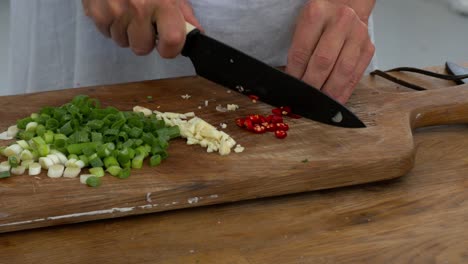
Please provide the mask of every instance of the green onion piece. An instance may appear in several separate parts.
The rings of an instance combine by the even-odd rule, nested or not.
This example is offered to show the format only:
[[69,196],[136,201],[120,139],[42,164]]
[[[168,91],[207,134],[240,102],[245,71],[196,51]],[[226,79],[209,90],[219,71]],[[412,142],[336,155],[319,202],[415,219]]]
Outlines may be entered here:
[[60,148],[65,147],[68,139],[66,135],[62,134],[54,134],[54,140],[53,142],[56,147]]
[[129,139],[125,141],[122,146],[124,148],[129,148],[133,147],[134,143],[135,140],[133,139]]
[[44,125],[40,124],[39,124],[36,129],[36,134],[39,136],[43,136],[46,131],[46,127]]
[[92,167],[94,168],[90,168],[89,171],[92,174],[98,177],[103,177],[105,174],[104,169],[101,167]]
[[123,179],[128,178],[130,176],[131,172],[130,168],[123,168],[118,174],[118,178]]
[[71,121],[69,121],[63,125],[59,130],[59,134],[60,133],[67,135],[67,136],[73,133],[74,131],[71,124]]
[[10,171],[1,171],[0,174],[0,179],[5,178],[7,178],[11,176]]
[[121,167],[125,169],[131,169],[132,163],[130,159],[128,162],[122,164],[121,162]]
[[150,165],[151,167],[158,166],[161,162],[161,156],[159,155],[153,155],[150,159]]
[[39,114],[37,113],[33,113],[29,116],[34,120],[35,120],[39,118]]
[[0,155],[6,156],[4,152],[7,147],[5,146],[0,146]]
[[137,127],[133,127],[129,132],[128,134],[130,138],[138,139],[142,135],[143,131],[141,128]]
[[102,142],[103,138],[102,133],[96,132],[91,132],[91,141],[94,142]]
[[174,139],[175,138],[180,137],[180,128],[177,126],[173,126],[168,128],[168,134],[170,138],[170,139]]
[[17,123],[17,127],[20,129],[26,129],[26,125],[34,120],[30,117],[26,117],[26,118],[18,120]]
[[68,156],[68,160],[73,159],[74,159],[78,160],[79,159],[77,155],[75,154],[71,154],[69,155]]
[[48,155],[50,152],[50,147],[47,145],[40,145],[37,147],[37,151],[40,157],[44,157]]
[[101,178],[99,177],[93,176],[86,178],[86,184],[91,187],[97,187],[101,185]]
[[18,138],[25,140],[31,140],[36,134],[35,132],[29,131],[20,131],[18,134]]
[[90,156],[96,152],[96,148],[92,146],[86,146],[82,149],[82,153],[87,156]]
[[20,159],[24,161],[29,160],[34,160],[34,157],[31,151],[27,149],[23,150],[20,156]]
[[60,124],[58,120],[51,118],[52,119],[48,119],[45,124],[45,128],[48,130],[56,130],[59,126]]
[[124,164],[130,161],[130,158],[129,153],[127,148],[123,148],[125,149],[120,150],[118,154],[117,159],[120,164]]
[[147,147],[141,146],[140,146],[135,149],[136,155],[141,155],[145,157],[149,155],[148,154],[146,148]]
[[8,162],[11,167],[12,168],[16,168],[19,164],[19,158],[16,156],[9,156],[8,158]]
[[133,159],[135,157],[136,153],[137,152],[133,149],[132,148],[128,148],[128,154],[130,159]]
[[31,141],[35,144],[34,145],[36,148],[40,146],[41,145],[46,145],[46,143],[42,137],[35,137],[31,139],[33,140]]
[[44,138],[45,143],[48,144],[52,144],[54,140],[54,134],[51,130],[47,130],[44,134],[43,136]]
[[89,165],[89,158],[85,155],[81,155],[79,156],[79,160],[80,160],[84,163],[86,167]]
[[92,157],[94,158],[89,158],[89,164],[93,167],[100,167],[104,166],[103,162],[102,161],[99,157]]
[[111,166],[107,168],[107,170],[109,173],[110,174],[113,176],[118,176],[122,170],[123,169],[118,166]]
[[98,130],[102,128],[104,125],[104,121],[102,120],[90,120],[92,121],[87,121],[89,122],[85,125],[88,127],[94,130]]
[[132,160],[132,168],[137,169],[141,169],[143,165],[143,161],[145,157],[144,155],[139,155],[135,156]]
[[137,147],[142,145],[143,144],[143,140],[139,139],[136,139],[134,142],[134,146]]
[[24,140],[20,140],[16,142],[21,148],[26,149],[30,149],[30,147],[28,143],[26,143],[28,142]]
[[106,145],[102,145],[100,146],[96,149],[97,153],[97,154],[100,158],[104,158],[108,156],[112,153],[111,150],[108,149]]
[[27,124],[25,130],[25,131],[30,132],[34,132],[34,134],[38,125],[38,123],[36,122],[31,122]]
[[119,166],[119,162],[117,160],[114,156],[109,156],[104,158],[104,164],[106,168],[109,168],[113,166]]

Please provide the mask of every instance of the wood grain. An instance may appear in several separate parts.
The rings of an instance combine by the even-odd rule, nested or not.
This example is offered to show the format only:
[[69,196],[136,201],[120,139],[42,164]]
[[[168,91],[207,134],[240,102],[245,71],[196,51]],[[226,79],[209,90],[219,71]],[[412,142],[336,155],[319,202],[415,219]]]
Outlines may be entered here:
[[[349,105],[369,126],[364,129],[346,129],[328,126],[304,119],[290,120],[291,131],[289,137],[283,141],[273,138],[271,134],[258,136],[238,129],[233,122],[236,117],[252,113],[268,113],[272,107],[262,103],[253,104],[248,98],[232,93],[201,78],[183,78],[99,87],[76,89],[1,98],[3,107],[0,113],[0,129],[4,129],[16,120],[33,112],[46,105],[60,105],[69,101],[75,94],[87,94],[100,100],[105,105],[111,105],[123,110],[130,110],[136,104],[165,111],[183,112],[196,111],[198,115],[213,124],[228,122],[227,132],[246,148],[246,152],[223,157],[216,154],[207,154],[201,147],[184,145],[183,140],[175,141],[170,148],[170,158],[161,166],[155,169],[147,167],[135,171],[130,179],[124,181],[111,177],[105,177],[102,187],[95,189],[84,187],[74,179],[50,179],[43,175],[38,179],[25,176],[0,181],[0,232],[140,214],[287,194],[345,186],[400,177],[408,173],[414,164],[415,148],[413,142],[412,129],[429,125],[465,122],[468,117],[468,90],[463,86],[413,93],[402,93],[377,89],[365,82],[361,83]],[[216,104],[236,103],[242,107],[238,112],[220,113],[214,110]],[[211,101],[210,106],[198,111],[198,106],[203,105],[205,100]],[[147,103],[147,95],[152,95],[156,102]],[[183,94],[191,94],[190,101],[179,97]]]
[[[468,177],[466,171],[468,167],[468,126],[460,125],[429,127],[415,130],[414,144],[417,148],[414,168],[407,176],[382,182],[285,196],[197,208],[54,227],[0,234],[0,259],[6,263],[218,263],[385,263],[468,263]],[[382,90],[411,94],[409,91],[380,79],[370,78],[362,82]],[[439,89],[452,84],[444,81],[432,87],[428,79],[407,75],[407,79],[426,83],[427,87]]]

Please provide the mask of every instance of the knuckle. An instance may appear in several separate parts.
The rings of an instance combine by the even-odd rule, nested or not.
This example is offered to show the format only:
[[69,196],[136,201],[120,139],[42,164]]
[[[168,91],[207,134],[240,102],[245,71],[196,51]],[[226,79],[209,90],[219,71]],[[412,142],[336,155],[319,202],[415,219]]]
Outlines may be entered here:
[[166,34],[164,41],[166,45],[172,47],[176,47],[180,46],[184,43],[185,39],[185,33],[184,35],[182,31],[171,31]]
[[305,17],[307,21],[312,22],[319,21],[323,18],[325,14],[326,2],[322,1],[309,1],[306,6],[304,12]]
[[303,65],[307,65],[309,60],[309,55],[306,51],[302,50],[293,50],[289,53],[288,58],[288,63],[289,63],[296,66],[298,65],[302,66]]
[[321,53],[317,53],[314,57],[314,63],[318,69],[318,70],[325,71],[329,70],[333,65],[334,64],[334,60],[332,56],[330,54],[323,52]]
[[355,65],[354,61],[348,59],[344,59],[339,65],[339,70],[342,75],[349,76],[353,75],[353,74],[355,71]]
[[341,7],[337,8],[337,19],[339,24],[344,25],[351,25],[353,21],[357,19],[357,15],[353,9],[347,6],[339,6]]

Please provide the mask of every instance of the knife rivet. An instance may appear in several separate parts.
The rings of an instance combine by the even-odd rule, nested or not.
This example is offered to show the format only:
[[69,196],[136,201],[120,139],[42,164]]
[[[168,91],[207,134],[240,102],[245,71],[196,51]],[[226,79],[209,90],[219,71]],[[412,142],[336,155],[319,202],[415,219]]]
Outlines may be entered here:
[[234,60],[232,59],[230,59],[230,63],[233,64],[234,62]]
[[342,122],[343,118],[342,113],[340,112],[338,112],[332,119],[333,122],[338,123]]

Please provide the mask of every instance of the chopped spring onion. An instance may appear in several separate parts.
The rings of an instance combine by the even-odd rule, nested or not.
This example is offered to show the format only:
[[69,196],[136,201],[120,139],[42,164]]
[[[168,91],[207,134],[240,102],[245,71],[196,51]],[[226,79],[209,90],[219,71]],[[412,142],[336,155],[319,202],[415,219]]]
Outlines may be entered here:
[[145,156],[140,154],[140,155],[135,156],[132,160],[132,168],[137,169],[141,169],[143,165],[143,161],[145,157]]
[[31,122],[27,124],[25,130],[26,131],[31,132],[35,132],[38,125],[38,123],[36,122]]
[[127,178],[131,175],[130,174],[131,171],[129,167],[123,169],[119,172],[118,177],[118,178],[123,179]]
[[29,165],[28,174],[31,176],[39,175],[41,171],[41,165],[38,163],[33,163]]
[[80,181],[82,184],[86,184],[87,179],[91,177],[95,177],[98,178],[94,175],[90,174],[81,174],[80,177]]
[[101,185],[101,178],[96,176],[91,176],[86,179],[86,184],[91,187],[97,187]]
[[50,158],[48,159],[52,160],[53,164],[59,164],[61,163],[60,160],[57,155],[53,154],[50,154],[45,157]]
[[0,179],[5,178],[7,178],[11,176],[10,171],[0,171]]
[[86,165],[84,161],[82,160],[78,160],[75,162],[75,166],[81,169],[85,167]]
[[46,157],[43,157],[39,158],[39,163],[43,169],[49,169],[50,167],[54,165],[54,163],[50,158]]
[[32,160],[22,160],[21,165],[22,166],[23,166],[27,169],[29,168],[30,164],[34,163],[34,160],[30,159]]
[[10,171],[11,167],[11,166],[8,161],[4,161],[0,163],[0,172],[9,171]]
[[59,178],[63,176],[64,170],[65,167],[63,165],[59,164],[55,164],[55,165],[50,166],[48,170],[47,176],[51,178]]
[[13,125],[15,126],[10,126],[7,130],[7,136],[10,137],[14,137],[12,138],[16,137],[16,136],[19,131],[18,127],[16,126],[18,125]]
[[8,159],[9,165],[10,163],[11,168],[17,168],[15,167],[19,166],[20,159],[16,156],[9,156]]
[[5,156],[9,157],[15,155],[20,155],[23,150],[23,148],[18,144],[13,144],[9,146],[3,151],[3,152]]
[[67,178],[74,178],[78,177],[78,176],[81,171],[81,169],[77,167],[66,167],[64,171],[63,176]]
[[97,177],[103,177],[105,173],[103,168],[101,167],[93,167],[95,168],[91,168],[90,167],[89,172]]
[[153,155],[150,159],[150,165],[151,167],[158,166],[161,162],[161,156],[159,155]]
[[18,145],[24,149],[28,149],[29,150],[30,148],[29,144],[24,140],[20,140],[16,142]]
[[56,156],[59,160],[60,164],[66,164],[66,163],[68,160],[66,156],[61,152],[56,150],[51,150],[51,152],[50,153]]
[[122,169],[123,168],[118,167],[120,166],[115,166],[115,165],[113,166],[107,167],[107,172],[108,172],[113,176],[118,176]]
[[25,149],[21,152],[20,157],[20,159],[24,161],[25,160],[34,160],[34,157],[31,151],[27,149]]
[[25,166],[21,165],[18,166],[11,169],[11,173],[15,175],[23,175],[26,169]]
[[65,164],[66,167],[79,167],[76,165],[77,159],[73,158],[70,159],[69,158]]

